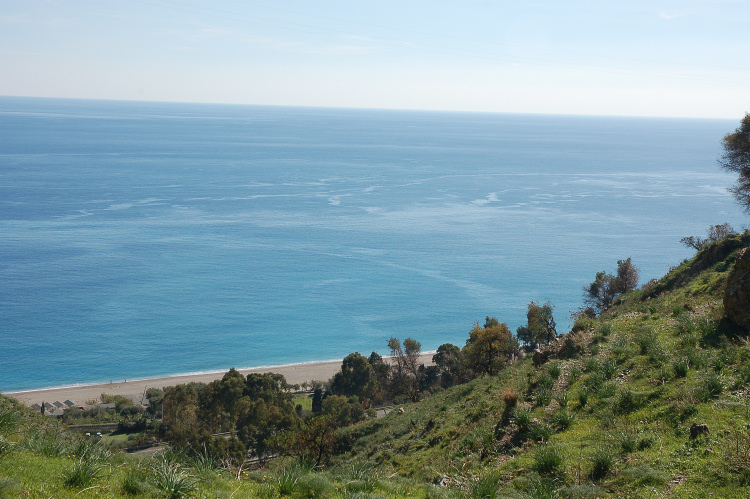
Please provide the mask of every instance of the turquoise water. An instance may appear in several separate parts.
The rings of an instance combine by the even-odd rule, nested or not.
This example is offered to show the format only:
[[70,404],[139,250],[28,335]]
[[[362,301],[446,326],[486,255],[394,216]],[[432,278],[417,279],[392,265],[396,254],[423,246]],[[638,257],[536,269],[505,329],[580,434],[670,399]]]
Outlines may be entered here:
[[632,256],[644,280],[661,275],[691,253],[678,242],[684,235],[701,235],[710,224],[729,222],[739,229],[746,220],[725,190],[733,180],[716,166],[722,136],[738,126],[733,121],[414,112],[0,98],[0,389],[4,391],[340,358],[353,351],[385,353],[388,337],[414,337],[429,351],[448,341],[462,346],[474,322],[493,314],[514,329],[524,323],[527,302],[551,300],[561,331],[570,325],[569,312],[581,306],[583,286],[600,270],[614,271],[616,260]]

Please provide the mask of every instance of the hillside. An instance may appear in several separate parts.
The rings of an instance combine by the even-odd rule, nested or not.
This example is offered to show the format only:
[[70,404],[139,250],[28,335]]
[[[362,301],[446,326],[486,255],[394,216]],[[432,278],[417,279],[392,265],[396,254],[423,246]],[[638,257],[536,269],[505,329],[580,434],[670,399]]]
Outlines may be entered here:
[[0,497],[181,497],[362,497],[750,497],[750,348],[746,332],[726,321],[721,298],[738,251],[750,245],[750,232],[714,243],[661,278],[623,296],[596,319],[579,318],[572,332],[557,340],[545,352],[519,360],[494,376],[484,375],[465,384],[442,390],[418,403],[406,404],[386,416],[340,430],[336,451],[326,468],[316,470],[287,458],[260,469],[228,469],[205,456],[184,457],[167,451],[160,457],[138,458],[109,450],[94,440],[67,435],[57,424],[0,397]]
[[[490,492],[500,489],[499,496],[515,494],[550,497],[555,494],[569,497],[632,496],[704,497],[709,492],[722,497],[749,497],[750,489],[750,347],[744,334],[723,320],[722,294],[738,249],[750,246],[750,234],[746,233],[713,244],[660,279],[626,295],[597,319],[578,321],[575,332],[557,342],[548,361],[537,368],[529,356],[495,377],[486,376],[437,394],[419,404],[404,407],[404,412],[349,428],[346,434],[353,449],[344,458],[364,459],[422,481],[446,483],[477,492],[477,497],[495,497]],[[705,424],[709,432],[691,440],[690,426]]]

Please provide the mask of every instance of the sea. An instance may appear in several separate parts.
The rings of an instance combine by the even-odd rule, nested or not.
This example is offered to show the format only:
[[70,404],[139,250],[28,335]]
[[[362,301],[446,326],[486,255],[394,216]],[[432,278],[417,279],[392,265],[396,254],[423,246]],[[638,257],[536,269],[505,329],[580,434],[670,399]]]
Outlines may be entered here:
[[734,120],[572,116],[250,106],[0,97],[0,391],[14,391],[326,360],[341,359],[351,352],[386,354],[388,338],[415,338],[427,352],[446,342],[463,346],[473,325],[492,315],[514,330],[525,323],[528,303],[551,302],[560,334],[571,328],[570,313],[583,305],[582,288],[600,271],[615,272],[618,259],[632,258],[643,282],[659,277],[693,253],[679,242],[683,236],[704,235],[710,225],[728,222],[739,231],[748,220],[727,190],[735,179],[717,166],[723,136],[738,127]]

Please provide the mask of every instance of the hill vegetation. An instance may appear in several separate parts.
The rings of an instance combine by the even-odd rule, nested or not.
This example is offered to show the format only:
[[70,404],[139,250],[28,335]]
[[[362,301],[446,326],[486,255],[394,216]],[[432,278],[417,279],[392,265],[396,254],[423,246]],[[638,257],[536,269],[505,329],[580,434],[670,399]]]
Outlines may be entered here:
[[[442,345],[432,370],[412,364],[418,341],[390,339],[396,362],[386,369],[382,359],[352,354],[343,360],[341,373],[316,391],[309,409],[297,403],[283,379],[269,375],[242,376],[231,370],[220,382],[197,386],[183,385],[152,395],[164,413],[155,434],[172,441],[172,448],[154,456],[137,457],[112,450],[96,438],[67,433],[60,423],[38,415],[6,398],[0,398],[0,496],[55,497],[364,497],[476,497],[750,497],[750,345],[746,331],[727,318],[722,299],[739,251],[750,246],[750,231],[705,244],[695,256],[638,289],[629,286],[596,303],[599,313],[580,313],[571,332],[555,338],[551,304],[530,306],[523,345],[517,343],[505,325],[492,318],[470,330],[466,346]],[[385,402],[398,404],[384,417],[374,418],[374,407]],[[600,281],[614,287],[614,277],[602,274]],[[162,413],[152,405],[149,414],[158,416]]]

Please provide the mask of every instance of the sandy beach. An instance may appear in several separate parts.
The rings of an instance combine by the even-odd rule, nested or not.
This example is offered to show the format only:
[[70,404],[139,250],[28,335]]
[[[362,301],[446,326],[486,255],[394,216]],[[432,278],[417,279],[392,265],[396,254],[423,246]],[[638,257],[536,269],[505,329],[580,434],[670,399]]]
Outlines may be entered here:
[[[99,400],[101,394],[126,396],[138,401],[147,388],[160,388],[193,382],[209,383],[222,377],[225,372],[177,376],[134,381],[125,381],[102,384],[56,388],[40,390],[9,392],[3,393],[29,406],[46,402],[53,403],[57,401],[63,402],[69,400],[78,405],[83,405],[94,400]],[[272,372],[284,375],[289,384],[300,384],[313,381],[325,381],[332,377],[341,367],[341,360],[325,362],[316,362],[239,370],[242,374]],[[426,365],[431,364],[433,353],[421,355],[420,362]]]

